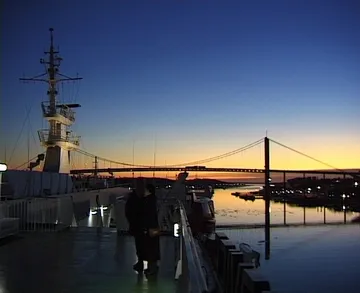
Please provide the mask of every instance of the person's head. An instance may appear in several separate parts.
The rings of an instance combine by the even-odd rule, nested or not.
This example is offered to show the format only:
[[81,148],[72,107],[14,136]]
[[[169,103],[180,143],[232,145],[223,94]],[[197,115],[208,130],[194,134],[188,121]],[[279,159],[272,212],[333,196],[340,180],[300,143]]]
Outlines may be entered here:
[[145,195],[146,187],[146,183],[145,178],[141,177],[137,177],[135,181],[135,191],[137,195],[137,196],[142,197]]
[[155,194],[156,190],[155,186],[152,184],[150,183],[146,185],[147,189],[151,194]]

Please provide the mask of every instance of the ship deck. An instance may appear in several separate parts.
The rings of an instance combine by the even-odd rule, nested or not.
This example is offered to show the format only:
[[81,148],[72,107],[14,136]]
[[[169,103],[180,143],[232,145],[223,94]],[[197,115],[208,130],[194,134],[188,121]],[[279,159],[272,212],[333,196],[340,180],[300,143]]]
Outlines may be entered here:
[[138,275],[131,267],[136,261],[136,257],[133,237],[124,235],[118,236],[116,229],[104,228],[91,228],[79,227],[56,233],[28,233],[0,243],[0,293],[41,292],[65,293],[80,292],[95,293],[100,292],[105,293],[126,292],[175,292],[175,253],[174,244],[175,238],[168,236],[161,236],[161,252],[162,258],[158,275],[149,280],[144,276]]

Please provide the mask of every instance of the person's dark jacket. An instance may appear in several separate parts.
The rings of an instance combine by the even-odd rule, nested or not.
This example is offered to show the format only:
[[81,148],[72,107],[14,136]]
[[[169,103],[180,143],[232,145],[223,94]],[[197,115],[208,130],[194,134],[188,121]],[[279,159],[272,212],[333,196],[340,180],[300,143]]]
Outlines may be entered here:
[[154,193],[144,197],[138,197],[135,192],[132,192],[129,197],[126,203],[125,208],[125,214],[129,224],[129,230],[130,234],[134,235],[140,233],[146,233],[150,229],[154,229],[158,228],[158,221],[157,208],[156,197]]
[[155,191],[151,190],[151,192],[148,196],[144,197],[144,214],[145,226],[146,230],[159,228],[158,218],[157,203],[157,199],[155,193]]
[[125,208],[125,214],[129,224],[129,230],[130,234],[134,235],[142,231],[143,223],[143,202],[141,198],[137,196],[137,195],[134,190],[129,196],[126,203]]
[[159,235],[155,236],[151,236],[148,229],[155,229],[159,228],[158,222],[157,207],[156,196],[153,189],[151,194],[142,198],[137,196],[135,192],[130,195],[128,199],[125,207],[125,211],[129,224],[129,232],[140,242],[143,249],[143,254],[142,259],[150,262],[160,260],[160,240]]

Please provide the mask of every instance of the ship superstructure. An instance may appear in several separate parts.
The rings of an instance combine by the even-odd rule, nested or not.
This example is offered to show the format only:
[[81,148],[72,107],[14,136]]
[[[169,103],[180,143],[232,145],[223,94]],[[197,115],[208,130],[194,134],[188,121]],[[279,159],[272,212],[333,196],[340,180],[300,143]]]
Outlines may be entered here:
[[40,142],[46,149],[46,154],[43,169],[44,172],[59,173],[70,173],[70,151],[79,148],[79,137],[75,135],[70,128],[75,121],[75,115],[74,108],[80,107],[80,104],[60,103],[57,99],[59,83],[66,81],[75,81],[83,78],[77,77],[70,77],[60,73],[60,64],[63,59],[58,55],[59,51],[54,49],[53,34],[53,29],[50,27],[50,50],[45,52],[47,59],[40,59],[40,63],[44,65],[46,70],[45,73],[29,78],[22,78],[19,80],[28,81],[38,81],[48,83],[48,101],[41,102],[43,117],[49,122],[49,129],[42,129],[38,131]]

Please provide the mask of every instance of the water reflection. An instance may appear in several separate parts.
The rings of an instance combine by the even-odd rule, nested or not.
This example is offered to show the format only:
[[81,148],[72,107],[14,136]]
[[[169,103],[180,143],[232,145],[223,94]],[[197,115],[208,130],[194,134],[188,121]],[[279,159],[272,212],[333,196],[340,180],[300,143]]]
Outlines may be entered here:
[[[223,225],[232,224],[242,225],[245,224],[264,224],[265,208],[265,203],[263,199],[256,199],[255,201],[245,200],[239,198],[231,195],[232,192],[239,192],[246,193],[257,190],[261,187],[255,185],[234,189],[220,190],[216,190],[213,198],[216,209],[216,218],[217,224]],[[328,208],[312,206],[312,207],[301,206],[289,203],[271,201],[271,223],[274,224],[326,223],[343,222],[349,222],[359,216],[360,214],[346,210],[339,209],[338,211]]]
[[261,272],[271,283],[272,289],[287,292],[292,292],[296,287],[296,292],[325,292],[329,293],[350,292],[360,292],[360,284],[358,280],[360,276],[358,268],[360,261],[360,252],[358,245],[360,242],[360,225],[320,225],[316,226],[283,227],[271,228],[270,240],[271,246],[271,258],[266,261],[265,252],[264,229],[219,229],[227,234],[230,239],[238,244],[244,242],[249,244],[255,250],[261,252]]
[[[247,243],[255,250],[261,252],[261,272],[270,282],[274,290],[292,291],[295,287],[298,292],[326,292],[330,293],[347,292],[360,292],[358,266],[360,262],[360,252],[358,248],[360,241],[360,225],[334,225],[338,222],[348,223],[354,218],[359,217],[359,213],[350,212],[341,208],[337,211],[323,207],[311,207],[299,206],[282,202],[271,202],[271,224],[278,224],[278,227],[250,228],[240,228],[216,229],[226,233],[230,239],[239,245],[241,243]],[[254,201],[240,199],[231,195],[232,190],[216,190],[214,200],[217,212],[217,224],[223,225],[252,226],[251,224],[260,224],[264,227],[265,211],[265,202],[261,198]],[[238,192],[247,192],[257,190],[257,186],[240,188]],[[284,226],[295,223],[300,225]]]

